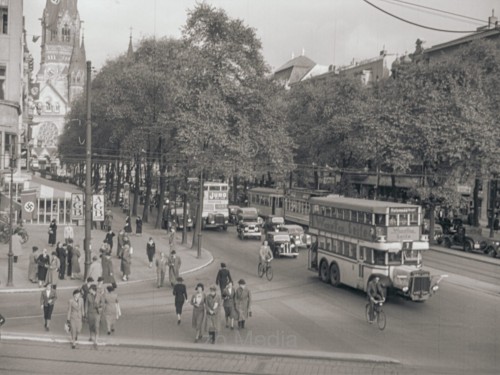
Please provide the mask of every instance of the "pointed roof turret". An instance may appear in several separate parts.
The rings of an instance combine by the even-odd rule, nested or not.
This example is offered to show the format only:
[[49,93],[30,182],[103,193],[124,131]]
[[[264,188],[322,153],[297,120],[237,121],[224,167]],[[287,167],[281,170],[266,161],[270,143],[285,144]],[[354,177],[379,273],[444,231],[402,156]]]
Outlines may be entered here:
[[132,38],[132,34],[131,32],[129,39],[129,43],[127,52],[127,56],[128,58],[132,58],[133,56],[134,50],[133,52]]
[[82,38],[82,42],[81,47],[76,39],[75,39],[74,45],[70,61],[69,70],[70,73],[76,71],[81,70],[85,70],[86,68],[85,55],[84,43]]

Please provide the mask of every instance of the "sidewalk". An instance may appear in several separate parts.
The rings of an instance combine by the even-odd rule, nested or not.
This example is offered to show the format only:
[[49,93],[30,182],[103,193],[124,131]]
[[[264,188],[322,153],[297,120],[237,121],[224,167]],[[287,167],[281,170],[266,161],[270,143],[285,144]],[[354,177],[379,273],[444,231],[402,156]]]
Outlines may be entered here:
[[[116,257],[117,237],[114,238],[113,255],[112,259],[116,281],[119,286],[139,282],[156,280],[156,268],[150,268],[146,253],[146,243],[151,236],[156,244],[156,251],[165,251],[168,255],[170,248],[168,242],[167,231],[160,229],[154,229],[155,215],[151,215],[149,223],[143,223],[143,232],[141,237],[135,236],[135,217],[131,217],[134,231],[129,236],[134,252],[132,258],[131,276],[127,282],[121,281],[120,260]],[[47,248],[50,254],[56,248],[48,246],[48,225],[33,225],[25,224],[30,237],[29,241],[22,246],[22,253],[15,254],[18,258],[17,263],[13,263],[13,286],[7,288],[8,266],[8,244],[0,244],[0,293],[27,292],[39,291],[38,284],[32,283],[28,280],[29,255],[32,251],[32,247],[36,246],[40,249]],[[190,248],[190,238],[185,246],[181,244],[182,234],[179,230],[176,234],[176,244],[175,248],[182,261],[180,272],[181,275],[196,271],[209,265],[213,260],[212,254],[202,248],[201,258],[197,259],[197,251]],[[84,226],[74,226],[74,234],[75,244],[79,244],[82,255],[80,259],[81,274],[78,279],[72,280],[68,277],[64,280],[58,280],[58,289],[73,289],[82,285],[83,279],[85,256],[83,249]],[[92,255],[99,255],[99,249],[105,237],[106,232],[95,228],[91,233],[91,243]],[[112,207],[113,215],[112,229],[117,235],[124,225],[126,216],[119,207]],[[64,226],[59,226],[57,232],[57,241],[63,241]]]
[[275,375],[306,374],[416,374],[420,371],[383,357],[357,355],[353,356],[343,354],[301,351],[291,351],[237,347],[230,348],[207,344],[168,344],[164,346],[133,344],[110,344],[99,346],[98,350],[92,350],[89,342],[81,342],[75,350],[71,350],[66,339],[49,341],[29,342],[10,337],[5,341],[0,342],[0,349],[3,355],[2,362],[3,368],[11,372],[32,373],[40,372],[53,374],[82,373],[129,374],[156,374],[160,373],[177,374],[258,374]]

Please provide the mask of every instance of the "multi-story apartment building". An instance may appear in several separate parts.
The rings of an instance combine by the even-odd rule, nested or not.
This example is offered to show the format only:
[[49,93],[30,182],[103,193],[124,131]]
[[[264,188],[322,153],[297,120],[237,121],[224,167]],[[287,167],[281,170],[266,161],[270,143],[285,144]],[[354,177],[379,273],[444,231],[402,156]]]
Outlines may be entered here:
[[23,34],[23,0],[0,0],[0,171],[5,171],[10,168],[11,152],[20,153],[19,140],[19,136],[22,125],[23,89],[23,74],[24,66],[23,59],[24,55]]

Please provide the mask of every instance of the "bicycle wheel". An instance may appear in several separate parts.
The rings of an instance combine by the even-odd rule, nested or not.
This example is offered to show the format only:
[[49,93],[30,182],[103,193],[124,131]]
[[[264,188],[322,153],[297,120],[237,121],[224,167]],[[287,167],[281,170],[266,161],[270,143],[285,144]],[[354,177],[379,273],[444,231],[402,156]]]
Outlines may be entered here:
[[266,277],[268,281],[271,281],[273,278],[273,270],[271,266],[269,265],[266,271]]
[[258,265],[258,275],[261,279],[262,278],[265,272],[264,267],[260,262]]
[[377,321],[378,327],[380,330],[384,330],[386,326],[386,316],[384,311],[380,309],[378,312],[377,317]]
[[365,309],[365,314],[367,322],[371,324],[372,323],[370,315],[370,305],[371,304],[367,303]]

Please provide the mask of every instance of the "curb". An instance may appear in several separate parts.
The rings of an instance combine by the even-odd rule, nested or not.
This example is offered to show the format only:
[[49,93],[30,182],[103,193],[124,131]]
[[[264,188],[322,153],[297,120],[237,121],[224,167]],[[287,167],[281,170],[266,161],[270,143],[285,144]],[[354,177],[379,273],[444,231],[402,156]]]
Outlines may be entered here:
[[[297,350],[288,350],[269,348],[262,349],[255,347],[227,347],[221,346],[215,347],[210,344],[194,344],[167,342],[155,344],[146,344],[123,342],[100,342],[97,346],[104,347],[114,347],[162,350],[180,351],[214,353],[237,355],[268,357],[279,357],[299,359],[311,359],[335,361],[347,362],[401,365],[400,361],[391,358],[374,355],[315,351]],[[6,333],[1,336],[1,340],[12,341],[23,341],[58,344],[70,344],[70,340],[62,336],[53,337],[31,336],[25,336],[12,333]],[[77,345],[93,345],[93,342],[83,341]]]
[[500,266],[500,259],[490,257],[486,255],[482,255],[478,253],[466,253],[460,250],[449,249],[438,245],[432,245],[429,249],[429,251],[433,251],[446,254],[460,258],[471,260],[482,263],[487,264]]
[[[212,254],[206,249],[202,249],[209,257],[208,261],[200,266],[181,272],[180,271],[180,275],[184,275],[198,271],[208,266],[214,262],[214,258]],[[44,288],[34,288],[16,289],[12,289],[0,288],[0,294],[21,293],[29,293],[40,292]],[[149,281],[156,281],[156,278],[148,278],[146,279],[134,280],[128,281],[125,283],[119,283],[118,286],[124,286],[136,284]],[[59,287],[58,285],[58,290],[72,290],[78,287],[73,286],[69,286]]]

